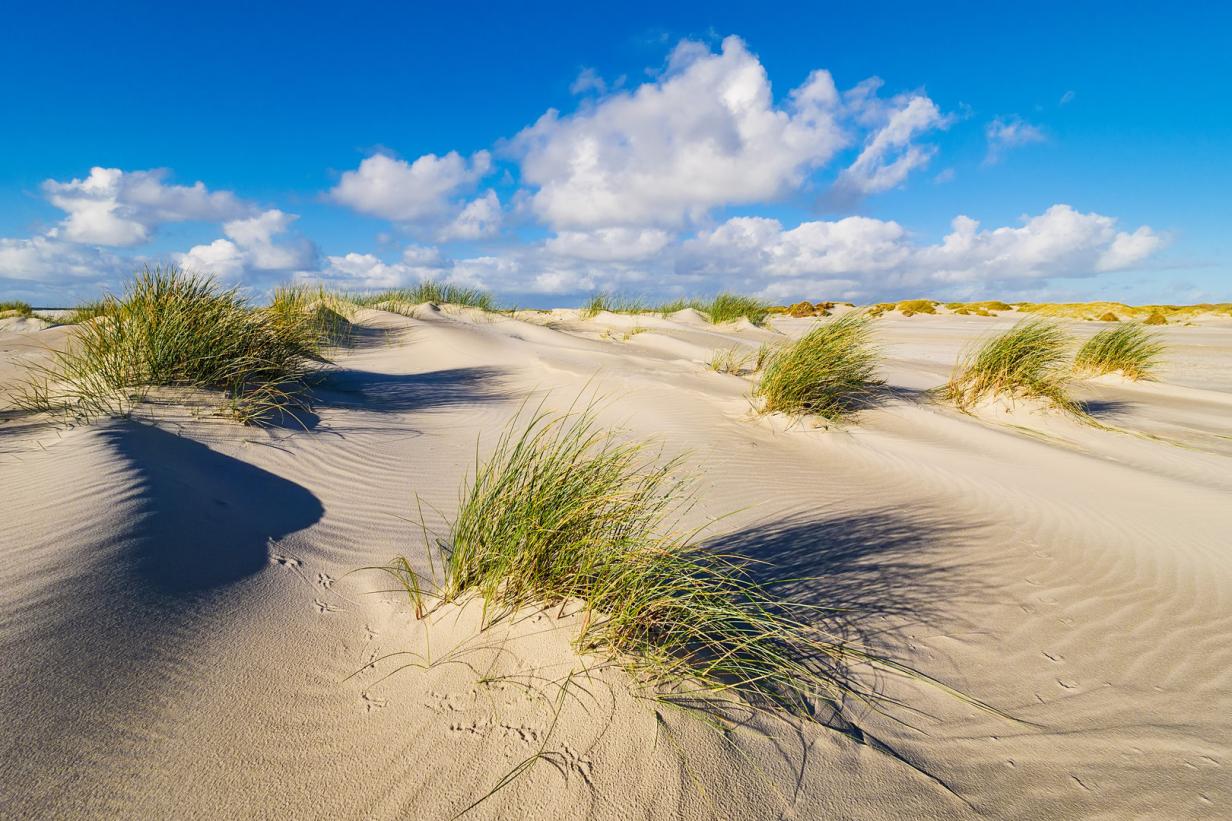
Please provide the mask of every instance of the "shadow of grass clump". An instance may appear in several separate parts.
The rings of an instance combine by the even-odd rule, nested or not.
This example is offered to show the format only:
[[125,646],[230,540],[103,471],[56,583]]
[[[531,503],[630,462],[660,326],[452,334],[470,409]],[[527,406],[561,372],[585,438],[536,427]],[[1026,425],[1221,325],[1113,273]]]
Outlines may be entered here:
[[299,296],[288,297],[268,308],[254,310],[234,289],[223,290],[209,277],[187,274],[174,267],[146,269],[132,280],[122,297],[108,297],[94,318],[77,325],[67,350],[55,352],[50,364],[34,366],[16,398],[25,410],[42,411],[84,421],[107,416],[125,416],[157,386],[221,391],[220,413],[246,423],[261,423],[273,415],[292,414],[297,407],[306,407],[306,380],[316,364],[325,362],[323,350],[330,341],[322,312],[303,310]]
[[125,420],[103,429],[102,437],[129,466],[137,489],[138,509],[124,538],[136,583],[152,591],[177,595],[201,592],[231,584],[269,567],[269,544],[317,522],[325,511],[316,496],[300,485],[156,426]]
[[500,385],[505,372],[497,368],[481,367],[464,367],[414,374],[387,374],[349,369],[334,371],[324,377],[314,389],[314,399],[320,406],[378,412],[407,412],[437,410],[481,402],[498,401],[508,399],[508,394]]
[[914,623],[926,623],[957,602],[952,568],[939,565],[928,553],[940,544],[963,544],[976,529],[967,523],[960,526],[940,513],[899,508],[877,508],[818,517],[794,516],[760,523],[708,540],[709,548],[732,551],[751,560],[750,571],[761,584],[779,596],[814,607],[810,617],[831,633],[870,647],[890,617]]
[[758,578],[758,561],[715,544],[702,545],[676,525],[691,496],[679,459],[660,461],[642,444],[625,442],[598,426],[590,409],[557,416],[539,411],[507,428],[489,459],[478,464],[463,493],[458,514],[443,544],[443,579],[429,584],[402,558],[387,568],[412,598],[418,616],[429,611],[428,599],[453,603],[475,595],[483,600],[485,626],[528,609],[566,606],[582,615],[576,649],[610,660],[649,685],[656,700],[693,708],[739,702],[775,711],[811,718],[819,698],[837,709],[849,695],[864,700],[876,698],[844,673],[850,665],[867,665],[919,678],[926,678],[843,637],[826,633],[812,616],[820,605],[792,601],[779,595]]

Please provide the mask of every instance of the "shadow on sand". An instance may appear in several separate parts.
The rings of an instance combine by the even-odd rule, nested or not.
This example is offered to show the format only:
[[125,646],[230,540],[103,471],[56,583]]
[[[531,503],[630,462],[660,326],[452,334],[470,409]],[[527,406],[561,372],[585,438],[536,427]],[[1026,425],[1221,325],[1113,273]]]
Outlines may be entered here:
[[[501,388],[502,370],[488,367],[465,367],[414,374],[387,374],[351,369],[330,372],[323,376],[312,391],[312,404],[315,409],[345,409],[376,413],[400,413],[449,409],[456,406],[509,399],[511,394]],[[294,418],[278,420],[278,427],[315,429],[320,423],[320,416],[316,412],[296,410]]]
[[324,514],[320,501],[302,486],[244,462],[219,453],[199,443],[149,425],[125,420],[102,432],[111,447],[127,461],[138,484],[141,508],[127,535],[128,559],[138,579],[159,591],[175,594],[207,590],[240,580],[269,566],[269,543],[313,524]]
[[324,514],[320,501],[303,486],[164,430],[129,420],[109,424],[97,432],[123,461],[113,480],[125,485],[116,509],[78,545],[55,547],[64,572],[20,608],[35,608],[18,641],[0,647],[6,662],[0,674],[0,706],[26,729],[22,736],[0,743],[0,767],[9,783],[29,783],[17,815],[73,815],[46,811],[65,800],[65,785],[31,775],[52,768],[67,773],[88,769],[99,761],[122,762],[129,743],[137,744],[161,718],[167,694],[198,685],[210,675],[208,658],[197,651],[203,639],[220,637],[237,610],[259,606],[261,594],[244,586],[272,567],[271,543],[314,524]]
[[752,526],[708,540],[707,546],[754,560],[748,569],[752,576],[782,597],[813,607],[824,608],[822,617],[830,631],[848,640],[867,641],[881,630],[888,616],[897,622],[924,622],[940,614],[943,607],[956,601],[956,567],[939,565],[928,553],[942,543],[954,547],[974,530],[969,523],[956,524],[954,519],[935,513],[886,508],[819,518],[793,517]]
[[[909,626],[937,623],[961,610],[961,604],[988,593],[974,584],[962,563],[937,556],[939,548],[950,556],[981,528],[943,511],[880,508],[853,513],[816,518],[796,517],[755,525],[707,540],[708,548],[752,559],[747,572],[773,592],[808,609],[790,609],[791,617],[810,623],[833,641],[860,648],[880,658],[898,662],[911,656],[905,644]],[[898,721],[928,715],[915,707],[882,697],[885,673],[878,665],[858,664],[858,671],[847,658],[820,658],[806,663],[822,668],[837,685],[860,696],[837,699],[822,694],[814,705],[816,720],[909,766],[966,803],[946,782],[862,724],[868,708]]]

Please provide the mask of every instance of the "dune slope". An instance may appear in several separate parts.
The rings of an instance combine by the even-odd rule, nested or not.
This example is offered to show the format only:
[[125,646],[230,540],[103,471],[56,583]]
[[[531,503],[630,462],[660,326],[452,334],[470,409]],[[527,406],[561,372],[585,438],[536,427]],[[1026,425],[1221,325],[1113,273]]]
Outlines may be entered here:
[[[167,817],[454,817],[710,818],[1223,817],[1229,812],[1232,715],[1232,328],[1163,328],[1173,353],[1158,383],[1086,382],[1079,395],[1109,431],[1024,408],[967,416],[927,400],[966,344],[1009,321],[951,316],[886,317],[875,325],[889,388],[882,402],[842,429],[751,415],[748,377],[710,372],[704,364],[716,348],[772,344],[805,333],[813,319],[777,319],[767,328],[709,326],[691,317],[502,317],[451,309],[406,316],[365,310],[357,338],[322,385],[306,428],[251,429],[160,409],[159,417],[60,430],[8,415],[0,423],[0,681],[0,803],[16,816]],[[442,533],[466,473],[528,398],[558,409],[597,392],[603,421],[689,457],[701,485],[689,519],[715,547],[764,559],[766,577],[803,601],[840,609],[827,624],[1013,716],[1001,718],[914,682],[881,675],[877,688],[907,705],[884,714],[853,703],[841,728],[734,711],[738,729],[725,733],[650,700],[622,673],[571,652],[575,614],[537,613],[479,634],[477,607],[446,608],[420,623],[387,577],[366,568],[402,555],[426,575],[433,569],[417,518]],[[41,345],[63,344],[63,329],[0,332],[0,381],[10,382]]]

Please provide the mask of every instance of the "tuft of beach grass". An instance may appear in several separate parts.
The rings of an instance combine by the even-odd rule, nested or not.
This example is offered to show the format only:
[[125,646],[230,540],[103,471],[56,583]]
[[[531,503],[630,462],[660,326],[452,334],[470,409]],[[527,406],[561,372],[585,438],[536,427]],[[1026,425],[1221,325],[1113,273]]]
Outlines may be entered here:
[[717,349],[712,353],[711,358],[707,364],[711,371],[718,373],[734,374],[739,375],[745,370],[754,355],[746,350],[739,347],[732,347],[723,349]]
[[378,307],[404,313],[395,309],[402,306],[410,307],[424,303],[433,303],[439,305],[456,305],[474,308],[488,312],[497,311],[495,299],[489,291],[433,280],[424,280],[411,287],[346,295],[346,300],[360,307]]
[[585,319],[592,318],[601,312],[624,314],[654,313],[665,316],[690,307],[703,315],[710,323],[719,324],[745,318],[758,327],[763,324],[770,312],[770,306],[758,299],[729,293],[722,293],[710,299],[676,299],[653,306],[642,299],[604,293],[599,293],[592,296],[581,310],[581,317]]
[[307,313],[251,308],[235,289],[224,290],[210,277],[184,273],[179,268],[155,268],[137,273],[121,297],[109,297],[94,312],[94,319],[77,324],[67,349],[55,353],[49,364],[33,366],[15,396],[20,407],[84,421],[107,416],[125,416],[157,386],[221,391],[220,412],[245,423],[261,423],[277,413],[288,413],[305,406],[306,378],[314,365],[323,361],[321,327]]
[[343,345],[349,342],[354,334],[350,320],[359,306],[348,297],[318,285],[293,284],[279,287],[274,290],[268,311],[282,321],[292,324],[306,323],[314,329],[318,337],[317,346],[323,348]]
[[[870,664],[913,676],[909,670],[823,632],[805,614],[809,609],[777,598],[750,574],[750,560],[696,544],[696,533],[680,529],[680,517],[692,501],[692,490],[681,459],[663,459],[645,443],[629,442],[598,424],[592,408],[560,414],[540,410],[520,415],[506,428],[489,459],[479,462],[464,486],[459,511],[443,544],[445,577],[434,593],[418,578],[400,581],[422,617],[430,598],[446,604],[477,596],[483,600],[485,626],[530,609],[561,608],[582,616],[575,648],[618,664],[652,688],[655,698],[691,707],[712,699],[732,699],[810,717],[819,698],[837,708],[849,696],[876,698],[846,674],[852,664]],[[404,559],[387,569],[395,575],[415,574]]]
[[745,317],[752,325],[761,326],[769,313],[769,305],[755,298],[722,292],[711,300],[693,303],[693,307],[702,312],[711,323],[718,324],[735,321]]
[[0,301],[0,318],[13,317],[28,317],[32,315],[33,311],[31,307],[28,303],[20,301]]
[[1131,380],[1150,379],[1165,348],[1157,337],[1140,325],[1126,323],[1098,332],[1084,343],[1075,357],[1074,368],[1076,372],[1088,375],[1097,375],[1119,372]]
[[866,403],[883,383],[875,375],[878,353],[871,343],[871,329],[867,316],[852,312],[819,325],[793,344],[764,354],[764,373],[754,393],[763,399],[763,412],[781,412],[794,415],[815,414],[833,421],[839,421],[849,416]]
[[980,347],[961,360],[949,382],[942,390],[942,396],[964,410],[987,398],[998,396],[1041,399],[1064,411],[1080,414],[1079,406],[1067,394],[1070,339],[1064,330],[1054,323],[1038,318],[1029,318],[1021,321],[1009,330],[988,340]]

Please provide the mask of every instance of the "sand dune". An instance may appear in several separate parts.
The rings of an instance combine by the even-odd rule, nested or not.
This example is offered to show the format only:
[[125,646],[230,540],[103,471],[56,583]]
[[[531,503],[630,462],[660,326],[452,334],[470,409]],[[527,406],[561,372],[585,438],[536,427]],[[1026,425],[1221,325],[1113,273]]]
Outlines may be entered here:
[[[253,429],[160,408],[159,420],[113,421],[64,430],[9,417],[0,422],[0,653],[7,661],[0,676],[0,804],[15,817],[451,817],[483,798],[523,761],[534,765],[471,811],[473,818],[684,818],[1227,817],[1232,799],[1232,357],[1232,327],[1163,327],[1170,351],[1158,383],[1087,380],[1079,394],[1106,430],[1021,406],[966,415],[927,400],[968,344],[1011,320],[950,316],[885,317],[875,324],[890,391],[851,426],[825,427],[751,415],[748,378],[708,371],[712,351],[800,336],[815,320],[777,318],[766,328],[709,325],[688,310],[668,318],[521,312],[516,319],[463,309],[421,310],[413,317],[363,310],[358,337],[320,387],[306,428]],[[656,437],[669,455],[687,452],[701,488],[690,518],[714,545],[758,558],[803,601],[841,608],[840,629],[1013,717],[999,717],[917,682],[882,675],[876,686],[907,705],[887,716],[853,703],[849,728],[747,714],[730,734],[640,696],[636,684],[612,669],[590,673],[569,647],[574,615],[540,614],[479,634],[477,607],[444,610],[424,624],[379,572],[361,570],[403,554],[423,574],[432,571],[414,500],[437,531],[457,507],[460,482],[528,397],[562,409],[588,390],[602,396],[601,419],[638,437]],[[64,344],[64,329],[0,329],[0,382],[11,382],[42,347]],[[405,667],[409,652],[431,655],[434,665]]]

